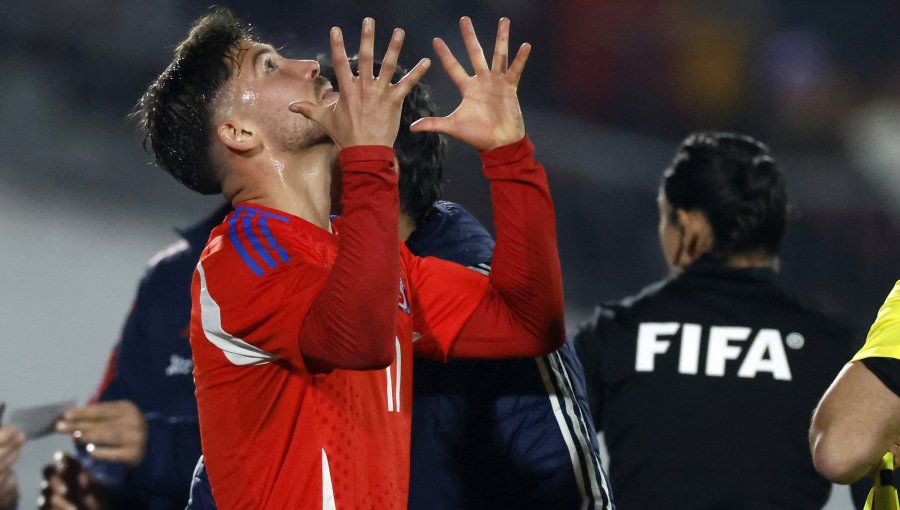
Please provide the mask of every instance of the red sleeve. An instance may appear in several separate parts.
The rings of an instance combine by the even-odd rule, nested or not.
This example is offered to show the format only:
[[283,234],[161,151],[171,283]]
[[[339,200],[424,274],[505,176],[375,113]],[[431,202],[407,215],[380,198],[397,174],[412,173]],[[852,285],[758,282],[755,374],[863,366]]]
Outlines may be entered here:
[[343,217],[337,256],[324,287],[310,308],[300,332],[300,349],[310,371],[327,371],[333,369],[374,369],[387,367],[393,361],[396,312],[400,267],[398,224],[399,201],[393,148],[379,146],[348,147],[341,151]]
[[413,256],[404,245],[401,249],[402,258],[409,274],[414,335],[414,351],[416,355],[446,361],[450,350],[461,329],[481,301],[488,287],[488,278],[482,274],[457,264],[431,257],[421,258]]
[[487,292],[460,332],[450,352],[450,358],[494,358],[536,356],[552,352],[561,346],[565,338],[562,278],[557,247],[555,214],[544,168],[533,159],[534,146],[526,136],[520,142],[481,153],[485,175],[490,181],[497,239]]

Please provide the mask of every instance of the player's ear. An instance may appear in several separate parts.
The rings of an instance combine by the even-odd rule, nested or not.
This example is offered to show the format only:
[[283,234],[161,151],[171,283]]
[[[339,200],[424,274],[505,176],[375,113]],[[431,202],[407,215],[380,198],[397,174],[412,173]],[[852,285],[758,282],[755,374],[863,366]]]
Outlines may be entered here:
[[679,262],[682,267],[686,267],[692,264],[713,248],[714,244],[714,238],[712,228],[705,214],[699,210],[693,210],[689,211],[682,209],[677,209],[676,214],[679,225],[681,225],[683,234],[682,247],[682,251]]
[[255,148],[260,143],[256,131],[253,126],[245,122],[241,122],[235,119],[227,119],[216,126],[216,136],[221,143],[231,150],[238,152],[246,152]]

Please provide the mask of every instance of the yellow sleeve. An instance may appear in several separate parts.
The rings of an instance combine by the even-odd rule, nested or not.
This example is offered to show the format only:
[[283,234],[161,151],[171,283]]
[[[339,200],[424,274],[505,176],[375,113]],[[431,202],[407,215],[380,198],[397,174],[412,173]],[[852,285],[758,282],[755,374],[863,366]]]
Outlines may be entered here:
[[867,336],[865,344],[859,352],[850,361],[857,361],[868,358],[879,357],[900,359],[900,280],[895,284],[878,313],[875,321],[871,327]]

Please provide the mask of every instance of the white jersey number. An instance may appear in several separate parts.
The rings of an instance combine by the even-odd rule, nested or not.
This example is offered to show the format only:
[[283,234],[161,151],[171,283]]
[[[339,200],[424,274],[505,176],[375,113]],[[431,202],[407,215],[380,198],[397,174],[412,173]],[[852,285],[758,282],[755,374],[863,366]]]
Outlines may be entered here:
[[[395,336],[395,343],[396,355],[394,363],[385,369],[386,373],[386,381],[387,411],[400,413],[401,391],[401,383],[402,365],[401,348],[399,339]],[[393,369],[393,378],[392,375],[392,367]]]

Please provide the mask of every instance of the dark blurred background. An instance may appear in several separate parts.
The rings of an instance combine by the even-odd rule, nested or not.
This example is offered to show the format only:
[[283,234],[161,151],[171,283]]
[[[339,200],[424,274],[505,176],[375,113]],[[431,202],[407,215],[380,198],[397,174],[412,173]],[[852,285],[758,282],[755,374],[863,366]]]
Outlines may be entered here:
[[[783,251],[783,276],[789,286],[861,325],[861,335],[900,272],[900,92],[900,4],[892,0],[532,0],[223,1],[290,57],[308,57],[326,51],[328,28],[341,25],[352,49],[357,42],[360,19],[375,16],[382,50],[393,26],[408,30],[402,62],[409,66],[423,56],[433,57],[430,38],[441,35],[462,56],[456,21],[463,15],[472,16],[485,48],[491,50],[497,18],[510,16],[514,46],[528,39],[535,47],[520,88],[528,129],[549,172],[557,210],[570,324],[582,319],[595,303],[628,295],[666,274],[656,237],[656,186],[680,139],[698,128],[745,132],[770,143],[786,175],[794,213]],[[126,116],[142,91],[170,59],[172,50],[207,3],[171,0],[33,0],[0,6],[0,116],[4,129],[0,142],[0,317],[0,397],[15,407],[68,398],[84,400],[96,385],[147,258],[177,238],[172,227],[185,227],[215,207],[220,199],[195,196],[151,164]],[[489,196],[473,149],[453,143],[447,170],[447,195],[490,223]],[[27,447],[19,471],[27,504],[38,481],[37,467],[66,442],[56,438]],[[459,96],[438,65],[426,76],[446,114],[455,106]]]

